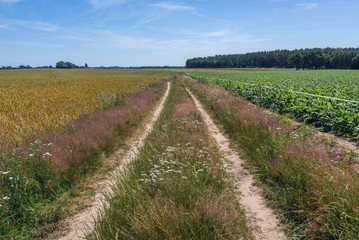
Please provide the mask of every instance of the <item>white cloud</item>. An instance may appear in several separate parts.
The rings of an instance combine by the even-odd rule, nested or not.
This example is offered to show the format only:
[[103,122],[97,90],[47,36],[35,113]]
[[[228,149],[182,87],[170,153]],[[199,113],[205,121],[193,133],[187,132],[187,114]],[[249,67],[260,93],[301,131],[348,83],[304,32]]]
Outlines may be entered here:
[[24,28],[42,31],[51,32],[55,32],[57,31],[59,27],[55,24],[37,21],[19,20],[1,19],[2,23],[1,25],[0,23],[0,30],[1,28],[6,29],[15,30],[18,28]]
[[167,2],[158,2],[160,3],[152,4],[150,5],[152,6],[172,11],[187,11],[196,12],[196,9],[193,7],[188,6],[184,5],[174,4]]
[[22,26],[27,28],[32,29],[49,32],[55,32],[58,30],[58,26],[54,24],[42,22],[36,21],[26,21],[18,20],[14,22],[14,24]]
[[319,4],[315,2],[311,2],[309,3],[302,3],[296,4],[297,7],[305,10],[310,10],[317,7]]
[[246,33],[242,35],[233,36],[220,39],[220,41],[218,42],[225,43],[253,43],[260,42],[273,41],[274,39],[270,37],[256,37],[249,33]]
[[93,6],[93,7],[97,9],[111,6],[118,5],[125,3],[125,0],[88,0],[88,3]]
[[139,36],[121,34],[114,31],[108,30],[97,31],[93,32],[93,37],[90,37],[91,41],[83,42],[82,40],[83,44],[90,46],[95,46],[99,48],[109,48],[116,49],[131,50],[136,49],[134,50],[141,49],[158,49],[163,47],[153,39]]
[[64,46],[59,44],[55,44],[43,42],[39,42],[25,41],[13,41],[6,44],[9,44],[22,47],[40,47],[57,48],[64,48]]
[[0,2],[7,3],[14,3],[22,1],[20,0],[0,0]]
[[71,42],[71,40],[84,43],[90,43],[94,42],[94,40],[90,38],[85,36],[81,36],[74,32],[73,32],[68,35],[64,35],[59,37],[61,39],[70,40]]
[[136,25],[134,26],[137,27],[141,25],[146,24],[153,22],[162,18],[163,17],[159,14],[155,14],[157,15],[153,15],[140,19]]
[[289,0],[269,0],[269,3],[279,3],[286,2]]
[[197,37],[220,37],[225,35],[228,34],[228,31],[223,30],[221,31],[205,32],[188,32],[186,31],[181,34],[183,34],[192,36]]

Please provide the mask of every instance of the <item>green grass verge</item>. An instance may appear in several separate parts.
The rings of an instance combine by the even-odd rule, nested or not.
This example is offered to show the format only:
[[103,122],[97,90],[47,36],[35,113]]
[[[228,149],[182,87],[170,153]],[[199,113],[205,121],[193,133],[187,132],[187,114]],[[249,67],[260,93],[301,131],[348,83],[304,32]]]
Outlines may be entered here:
[[74,187],[83,181],[85,177],[95,173],[95,170],[102,166],[102,159],[106,157],[122,144],[139,122],[143,120],[161,96],[165,88],[166,82],[150,86],[137,94],[127,97],[129,103],[123,102],[122,105],[85,115],[80,118],[76,122],[69,124],[71,129],[63,133],[56,133],[55,136],[50,135],[38,136],[44,138],[43,142],[36,140],[28,146],[23,146],[7,152],[0,152],[0,239],[27,239],[45,236],[55,228],[59,220],[65,215],[64,211]]
[[357,168],[358,166],[354,154],[349,154],[339,147],[330,139],[317,138],[308,127],[292,126],[287,120],[265,112],[242,99],[231,95],[219,87],[201,84],[192,80],[188,80],[187,84],[231,138],[232,142],[237,145],[252,172],[257,176],[265,190],[267,196],[275,205],[289,224],[293,238],[298,239],[357,239],[359,235],[359,180]]
[[251,234],[246,225],[244,214],[239,207],[231,185],[228,181],[221,159],[193,103],[178,80],[174,81],[163,111],[138,156],[129,166],[127,170],[118,177],[114,192],[114,196],[108,197],[108,204],[102,213],[97,223],[95,232],[89,235],[89,239],[247,239],[251,239]]

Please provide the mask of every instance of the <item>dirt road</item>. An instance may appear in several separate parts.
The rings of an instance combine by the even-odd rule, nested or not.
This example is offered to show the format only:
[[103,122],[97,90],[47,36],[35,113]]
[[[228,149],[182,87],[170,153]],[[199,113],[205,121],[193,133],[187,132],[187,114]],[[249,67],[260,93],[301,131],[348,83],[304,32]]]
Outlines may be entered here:
[[272,209],[267,206],[266,201],[262,196],[259,188],[254,185],[254,177],[242,166],[243,162],[235,150],[231,149],[229,140],[221,132],[196,98],[188,89],[186,89],[194,101],[196,106],[200,112],[204,121],[208,128],[210,133],[217,143],[219,149],[223,154],[226,164],[226,170],[234,177],[235,185],[237,188],[237,195],[242,206],[245,211],[246,217],[249,224],[252,229],[255,239],[262,240],[276,240],[287,239],[280,223],[276,216],[273,212]]
[[170,82],[167,83],[167,89],[159,104],[156,108],[152,115],[145,126],[140,130],[140,134],[135,136],[134,138],[130,140],[129,149],[121,159],[118,159],[121,161],[121,165],[112,172],[108,176],[105,180],[96,183],[95,192],[91,197],[90,202],[86,204],[91,206],[78,213],[66,219],[66,225],[70,226],[66,231],[61,233],[59,237],[51,237],[50,239],[64,240],[68,240],[85,239],[85,232],[90,232],[94,229],[95,221],[97,215],[102,208],[105,203],[105,199],[104,195],[111,195],[111,187],[113,184],[114,175],[118,174],[120,172],[126,167],[128,163],[132,161],[137,155],[142,146],[144,141],[148,134],[152,129],[154,124],[158,118],[163,109],[164,103],[169,93],[170,87]]

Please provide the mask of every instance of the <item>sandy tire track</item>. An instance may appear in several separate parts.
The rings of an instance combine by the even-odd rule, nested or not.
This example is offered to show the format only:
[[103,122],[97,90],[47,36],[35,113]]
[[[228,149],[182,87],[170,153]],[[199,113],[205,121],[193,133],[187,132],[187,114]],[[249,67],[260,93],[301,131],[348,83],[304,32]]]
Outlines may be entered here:
[[140,135],[130,140],[130,147],[121,159],[121,165],[112,171],[105,180],[98,182],[97,185],[95,194],[92,196],[92,200],[90,206],[83,211],[77,214],[66,219],[65,221],[69,228],[67,232],[62,233],[62,236],[48,239],[66,240],[85,239],[85,231],[90,232],[94,229],[95,223],[95,218],[105,203],[105,195],[111,195],[112,191],[111,187],[114,183],[113,179],[115,175],[124,170],[125,167],[136,157],[143,145],[144,141],[147,136],[151,131],[163,108],[165,100],[166,100],[169,93],[170,87],[170,82],[167,82],[167,87],[166,91],[159,104],[156,108],[152,114],[147,124],[143,128]]
[[261,189],[254,185],[255,180],[251,174],[242,166],[243,161],[237,153],[237,152],[231,149],[229,140],[222,134],[211,118],[204,109],[201,104],[193,94],[186,88],[187,91],[192,98],[210,132],[210,133],[215,140],[221,153],[223,153],[224,159],[226,160],[225,167],[228,173],[234,177],[237,193],[240,203],[244,210],[249,226],[252,230],[255,239],[260,240],[276,240],[287,239],[282,226],[271,208],[268,207],[265,199],[261,194]]

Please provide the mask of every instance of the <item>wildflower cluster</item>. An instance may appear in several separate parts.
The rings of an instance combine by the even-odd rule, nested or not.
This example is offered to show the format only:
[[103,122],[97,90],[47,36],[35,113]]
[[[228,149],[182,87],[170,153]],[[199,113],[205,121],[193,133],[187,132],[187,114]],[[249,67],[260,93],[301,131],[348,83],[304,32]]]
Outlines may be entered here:
[[181,179],[185,180],[193,177],[196,179],[201,176],[209,174],[211,171],[211,163],[212,159],[208,151],[210,149],[203,147],[200,149],[195,149],[189,141],[182,146],[182,144],[177,144],[178,147],[168,146],[164,152],[159,155],[159,159],[155,156],[154,156],[152,168],[147,172],[141,173],[141,179],[138,180],[141,182],[152,183],[156,183],[164,181],[170,178]]
[[37,140],[29,144],[29,148],[24,151],[16,149],[9,153],[2,153],[0,157],[0,184],[0,207],[3,211],[16,213],[17,212],[25,211],[26,212],[34,197],[39,198],[47,198],[47,195],[52,194],[52,188],[49,184],[54,176],[52,169],[52,143],[42,144],[40,140]]
[[176,147],[168,146],[170,147],[167,147],[166,151],[161,154],[158,164],[153,164],[152,168],[150,169],[149,173],[143,173],[141,174],[142,178],[138,181],[143,182],[150,182],[154,183],[157,182],[162,181],[167,177],[172,176],[175,174],[180,174],[182,173],[181,169],[186,166],[185,164],[181,163],[178,161],[172,159],[175,159],[175,153],[178,149],[174,148]]

